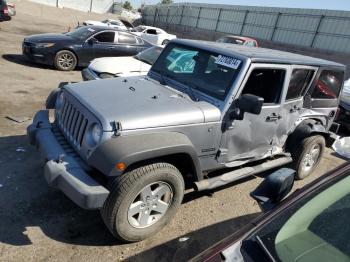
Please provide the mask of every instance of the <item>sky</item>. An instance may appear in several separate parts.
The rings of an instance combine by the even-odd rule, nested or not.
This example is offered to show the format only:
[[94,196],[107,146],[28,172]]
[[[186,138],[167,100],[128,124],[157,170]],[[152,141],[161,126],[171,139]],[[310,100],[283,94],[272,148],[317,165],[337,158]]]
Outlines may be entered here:
[[[173,2],[178,3],[184,2],[203,3],[221,4],[238,5],[263,6],[279,7],[300,8],[322,9],[341,10],[350,11],[350,0],[176,0]],[[140,6],[142,0],[134,0],[130,0],[133,6],[136,7]],[[161,0],[143,0],[148,5],[157,3]]]

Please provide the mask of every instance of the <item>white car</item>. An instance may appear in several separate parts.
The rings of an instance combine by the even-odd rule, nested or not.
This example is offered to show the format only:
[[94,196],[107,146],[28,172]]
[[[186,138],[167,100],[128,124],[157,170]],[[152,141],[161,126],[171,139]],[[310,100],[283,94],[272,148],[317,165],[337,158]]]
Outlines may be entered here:
[[99,58],[92,60],[88,67],[82,70],[81,74],[84,81],[102,79],[116,77],[124,77],[146,75],[151,67],[158,57],[164,48],[160,46],[154,46],[150,48],[145,50],[134,56],[124,57],[107,57]]
[[141,25],[141,26],[136,27],[135,30],[138,31],[133,33],[139,36],[145,40],[151,43],[158,45],[165,45],[171,40],[176,38],[176,35],[170,34],[166,32],[162,29],[155,27]]
[[111,19],[105,19],[107,20],[100,21],[88,20],[83,22],[83,25],[88,26],[88,25],[101,26],[106,26],[117,29],[123,30],[127,30],[127,28],[123,22],[119,20]]

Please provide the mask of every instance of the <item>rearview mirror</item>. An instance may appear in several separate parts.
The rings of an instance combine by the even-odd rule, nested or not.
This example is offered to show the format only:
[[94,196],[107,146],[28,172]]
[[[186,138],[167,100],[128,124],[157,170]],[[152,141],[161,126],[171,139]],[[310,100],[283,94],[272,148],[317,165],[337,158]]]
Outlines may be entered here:
[[264,180],[250,195],[258,202],[262,210],[266,211],[270,209],[280,202],[284,197],[288,195],[292,188],[294,183],[295,170],[287,168],[282,168],[267,176]]

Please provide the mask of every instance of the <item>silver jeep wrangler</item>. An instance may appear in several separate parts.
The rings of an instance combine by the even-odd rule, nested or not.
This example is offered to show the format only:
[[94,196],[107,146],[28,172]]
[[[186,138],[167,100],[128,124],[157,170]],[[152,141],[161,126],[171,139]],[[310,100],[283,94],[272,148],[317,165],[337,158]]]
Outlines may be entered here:
[[[78,205],[87,209],[100,209],[104,222],[115,237],[125,241],[139,241],[156,233],[173,217],[183,198],[185,188],[192,187],[199,191],[212,189],[269,169],[288,164],[296,170],[296,179],[302,179],[307,176],[317,167],[326,145],[331,143],[333,135],[329,132],[337,110],[342,87],[345,67],[337,63],[280,51],[217,43],[186,40],[173,40],[167,46],[146,76],[84,82],[66,85],[53,91],[47,99],[46,109],[38,112],[28,130],[31,143],[39,148],[45,161],[45,177],[48,184],[61,190]],[[49,119],[49,109],[54,109],[55,120],[51,123]]]

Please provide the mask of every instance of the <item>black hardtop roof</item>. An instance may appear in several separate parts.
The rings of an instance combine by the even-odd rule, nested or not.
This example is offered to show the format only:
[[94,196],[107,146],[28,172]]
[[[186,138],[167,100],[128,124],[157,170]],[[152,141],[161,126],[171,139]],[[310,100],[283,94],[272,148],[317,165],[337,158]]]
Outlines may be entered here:
[[176,39],[171,42],[188,45],[198,48],[226,55],[231,55],[238,58],[248,58],[253,62],[268,63],[289,64],[293,64],[313,66],[321,66],[338,67],[345,70],[345,66],[342,64],[326,60],[298,54],[277,50],[258,47],[251,47],[245,46],[226,43],[222,43],[205,41],[182,39]]

